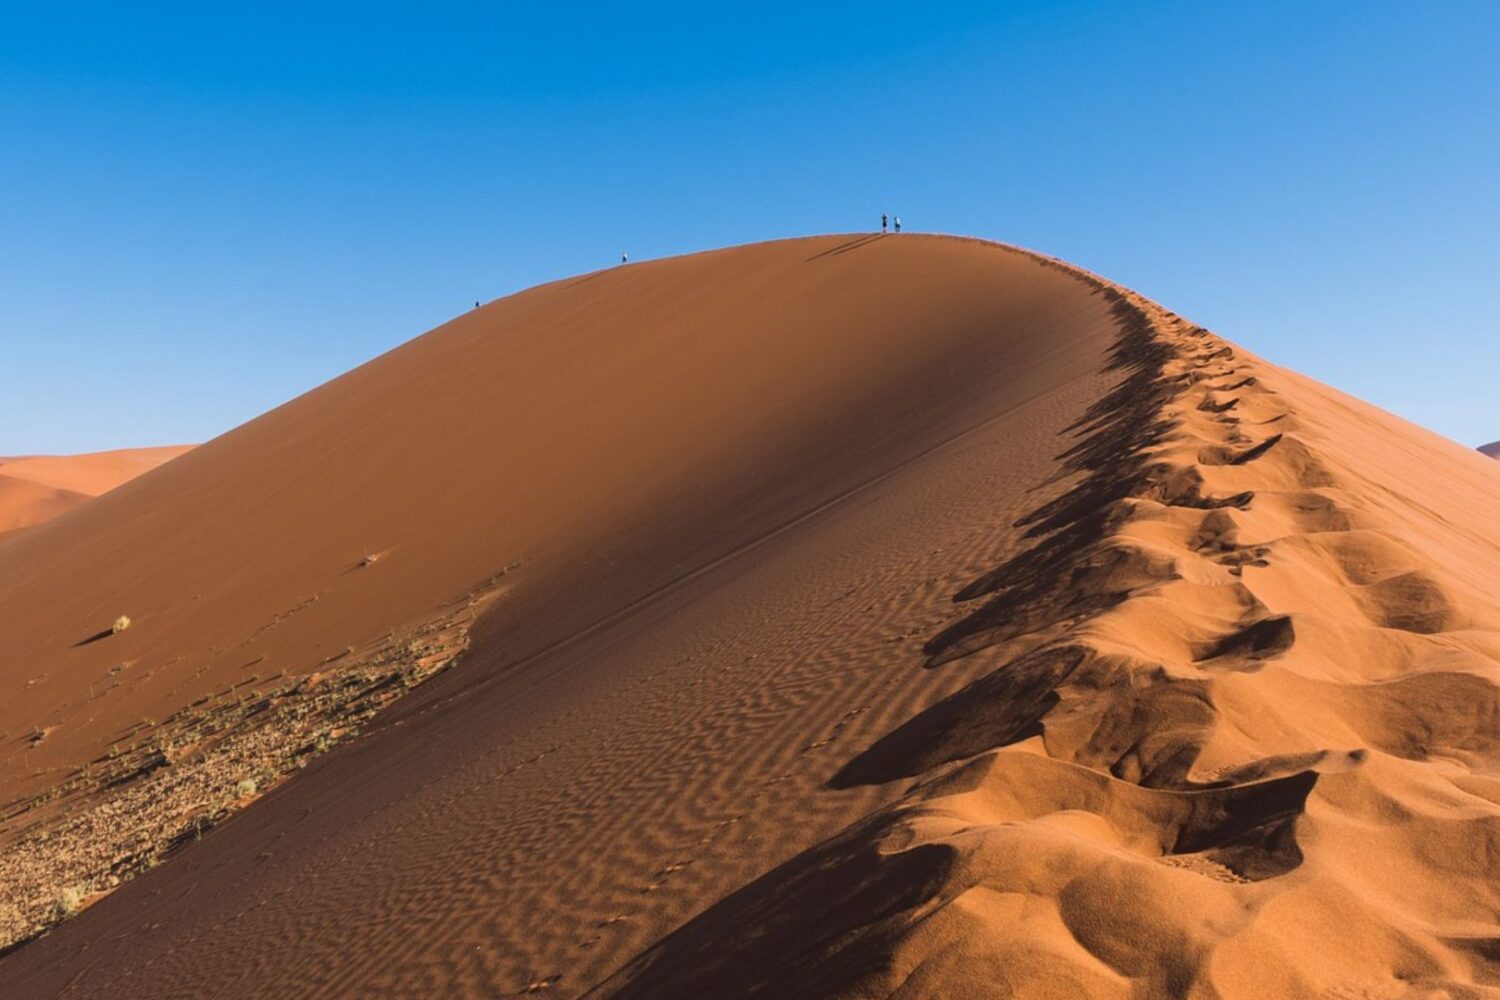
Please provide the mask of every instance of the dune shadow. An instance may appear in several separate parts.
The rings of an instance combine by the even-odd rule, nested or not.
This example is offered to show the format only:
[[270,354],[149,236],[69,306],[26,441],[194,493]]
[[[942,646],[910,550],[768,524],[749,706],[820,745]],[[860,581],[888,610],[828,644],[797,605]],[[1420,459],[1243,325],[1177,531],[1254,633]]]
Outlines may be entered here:
[[1096,573],[1096,588],[1080,587],[1081,579],[1101,562],[1101,545],[1130,514],[1121,503],[1130,497],[1148,495],[1188,505],[1207,505],[1195,481],[1170,476],[1150,462],[1148,455],[1176,429],[1176,422],[1164,415],[1166,406],[1188,384],[1184,378],[1164,374],[1174,349],[1155,335],[1148,317],[1121,294],[1106,288],[1119,329],[1105,370],[1123,372],[1123,379],[1062,433],[1083,436],[1059,455],[1063,476],[1082,475],[1074,486],[1013,522],[1033,544],[963,587],[954,597],[959,603],[989,596],[988,601],[932,638],[923,649],[934,664],[1051,624],[1086,619],[1113,607],[1144,580],[1120,590]]
[[117,633],[112,629],[106,629],[81,640],[74,644],[73,648],[77,648],[97,642],[110,637]]
[[880,848],[901,823],[899,817],[882,814],[798,855],[714,905],[660,941],[585,995],[624,999],[675,1000],[761,996],[788,998],[833,996],[853,982],[884,971],[890,944],[906,931],[928,901],[934,899],[951,876],[958,854],[946,845],[926,844],[888,854]]
[[1290,615],[1276,615],[1257,620],[1194,650],[1195,659],[1200,662],[1215,660],[1228,657],[1241,660],[1258,661],[1275,658],[1290,649],[1295,642],[1295,631]]
[[1040,734],[1040,722],[1059,700],[1055,690],[1090,653],[1081,645],[1040,650],[998,668],[922,712],[877,741],[838,771],[828,782],[830,787],[842,789],[867,784],[876,784],[918,775],[940,764],[961,759]]
[[584,275],[569,281],[565,287],[573,287],[596,279],[606,274],[612,273],[618,267],[606,267]]
[[854,250],[883,238],[885,234],[881,233],[872,233],[854,239],[823,251],[806,258],[808,262],[828,256],[842,254]]

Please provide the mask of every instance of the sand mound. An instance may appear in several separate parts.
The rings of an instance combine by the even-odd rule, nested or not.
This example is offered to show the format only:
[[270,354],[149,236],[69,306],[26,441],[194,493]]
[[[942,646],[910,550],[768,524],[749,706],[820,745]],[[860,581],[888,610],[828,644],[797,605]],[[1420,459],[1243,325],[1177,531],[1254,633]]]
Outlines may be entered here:
[[91,499],[89,495],[55,488],[25,479],[14,478],[0,474],[0,539],[49,520]]
[[1500,458],[1500,442],[1494,442],[1477,448],[1482,453],[1491,457]]
[[67,456],[32,456],[0,459],[0,540],[23,529],[43,523],[146,472],[188,450],[186,446],[122,450]]
[[23,561],[46,569],[5,592],[0,621],[28,668],[0,705],[12,808],[0,831],[0,865],[23,935],[40,907],[88,909],[0,959],[0,974],[23,996],[287,995],[809,996],[1400,996],[1477,994],[1499,979],[1492,860],[1500,830],[1500,611],[1494,604],[1499,482],[1482,457],[1255,358],[1140,297],[1053,261],[975,241],[899,236],[788,241],[611,270],[532,290],[467,315],[1,550],[0,581]]

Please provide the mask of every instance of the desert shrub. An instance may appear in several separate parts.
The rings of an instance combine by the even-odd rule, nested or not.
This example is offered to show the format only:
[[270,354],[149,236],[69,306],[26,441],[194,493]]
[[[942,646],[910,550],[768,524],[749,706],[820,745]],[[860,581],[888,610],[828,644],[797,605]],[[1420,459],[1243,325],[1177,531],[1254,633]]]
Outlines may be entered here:
[[63,919],[77,912],[80,907],[85,896],[85,890],[80,886],[69,886],[60,891],[54,905],[54,914],[57,919]]
[[114,622],[112,628],[112,633],[117,634],[127,629],[131,624],[131,619],[125,615],[120,615]]

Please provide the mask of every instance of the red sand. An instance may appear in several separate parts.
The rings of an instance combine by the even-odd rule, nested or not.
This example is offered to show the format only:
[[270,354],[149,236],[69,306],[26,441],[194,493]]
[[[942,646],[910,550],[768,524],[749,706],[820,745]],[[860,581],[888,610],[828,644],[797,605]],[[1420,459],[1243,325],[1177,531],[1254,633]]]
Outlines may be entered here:
[[[366,658],[427,650],[404,638],[427,622],[467,633],[460,663],[392,704],[342,747],[297,758],[300,773],[119,888],[77,866],[86,910],[0,959],[0,978],[15,996],[593,995],[633,997],[1408,996],[1500,982],[1493,848],[1500,834],[1500,610],[1495,607],[1500,469],[1476,453],[1253,357],[1150,303],[1062,265],[978,241],[902,235],[782,241],[610,270],[533,289],[471,313],[0,549],[0,630],[8,644],[0,800],[39,796],[0,831],[10,871],[34,871],[36,831],[194,773],[213,781],[160,800],[221,819],[253,799],[200,728],[189,745],[167,739],[191,712],[272,712]],[[150,769],[109,790],[73,782],[156,733],[162,746]]]

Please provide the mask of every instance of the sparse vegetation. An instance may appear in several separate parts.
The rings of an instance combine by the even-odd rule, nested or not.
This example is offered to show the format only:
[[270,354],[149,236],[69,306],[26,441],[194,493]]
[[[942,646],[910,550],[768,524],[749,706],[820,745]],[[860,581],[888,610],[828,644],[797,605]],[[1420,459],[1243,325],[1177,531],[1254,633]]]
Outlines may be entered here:
[[54,918],[58,920],[65,919],[79,910],[86,895],[85,890],[79,886],[70,886],[61,890],[58,894],[54,906]]
[[125,615],[121,615],[114,620],[111,631],[114,634],[118,634],[129,628],[131,624],[131,619]]
[[[197,840],[259,792],[272,787],[345,738],[352,738],[364,723],[402,693],[452,665],[468,646],[468,631],[477,616],[473,600],[478,587],[423,626],[388,635],[385,641],[355,656],[352,646],[337,655],[338,665],[301,678],[252,676],[219,692],[212,692],[164,718],[145,717],[95,758],[71,769],[66,780],[24,799],[0,805],[0,823],[24,822],[26,830],[0,848],[0,885],[6,888],[0,907],[0,950],[36,935],[78,910],[91,892],[106,892],[156,865],[170,853]],[[38,726],[27,736],[33,745],[47,735],[47,729]]]

